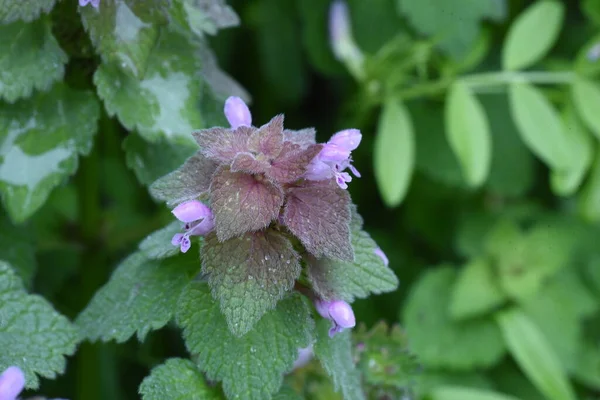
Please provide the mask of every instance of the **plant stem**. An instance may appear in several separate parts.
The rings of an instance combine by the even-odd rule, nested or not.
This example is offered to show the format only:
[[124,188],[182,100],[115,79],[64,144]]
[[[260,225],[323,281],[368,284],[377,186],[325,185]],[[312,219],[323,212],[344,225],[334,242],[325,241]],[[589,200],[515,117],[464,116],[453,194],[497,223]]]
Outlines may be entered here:
[[465,84],[474,90],[481,89],[487,90],[491,87],[516,83],[547,84],[568,84],[572,82],[576,73],[569,71],[552,72],[540,71],[522,72],[508,71],[502,71],[500,72],[494,72],[468,75],[461,77],[452,77],[413,86],[402,91],[399,98],[403,100],[406,100],[439,94],[446,90],[453,83],[459,81]]

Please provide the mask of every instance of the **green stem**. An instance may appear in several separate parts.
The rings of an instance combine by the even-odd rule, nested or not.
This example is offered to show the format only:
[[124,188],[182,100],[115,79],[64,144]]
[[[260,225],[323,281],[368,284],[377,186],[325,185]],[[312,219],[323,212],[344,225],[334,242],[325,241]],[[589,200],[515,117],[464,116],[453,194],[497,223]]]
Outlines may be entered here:
[[399,97],[403,100],[413,99],[442,93],[453,83],[459,81],[465,84],[474,90],[483,89],[484,91],[495,86],[502,86],[514,83],[549,84],[568,84],[572,82],[576,73],[569,71],[552,72],[538,71],[524,72],[506,71],[500,72],[496,72],[468,75],[461,77],[451,77],[432,82],[416,85],[402,91]]

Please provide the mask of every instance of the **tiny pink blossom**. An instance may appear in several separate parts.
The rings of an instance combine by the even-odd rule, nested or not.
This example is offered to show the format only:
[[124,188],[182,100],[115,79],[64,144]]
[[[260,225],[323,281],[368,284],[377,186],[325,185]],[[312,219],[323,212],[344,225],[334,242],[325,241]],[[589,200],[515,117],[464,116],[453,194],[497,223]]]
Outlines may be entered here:
[[224,108],[224,112],[227,119],[233,129],[235,129],[240,126],[251,126],[252,121],[252,117],[250,111],[248,107],[241,98],[235,96],[231,96],[226,100]]
[[15,400],[19,394],[24,388],[25,384],[25,378],[24,374],[21,369],[15,366],[11,366],[6,369],[0,376],[0,400]]
[[329,332],[329,336],[332,337],[337,333],[341,332],[345,329],[354,327],[356,324],[354,313],[350,305],[346,302],[341,300],[327,301],[317,299],[315,302],[315,306],[319,314],[323,317],[332,321],[332,326]]
[[184,229],[184,233],[178,233],[173,236],[171,240],[171,244],[180,247],[181,252],[185,253],[190,249],[191,243],[190,236],[204,236],[211,232],[214,228],[214,216],[211,209],[200,201],[195,200],[191,200],[178,205],[172,212],[180,221],[185,222]]
[[342,162],[346,160],[350,157],[350,151],[331,143],[326,143],[323,147],[319,155],[320,160],[326,162]]
[[382,251],[378,246],[374,251],[375,254],[381,258],[385,265],[386,266],[390,265],[389,264],[389,261],[387,257],[383,251]]
[[100,1],[101,0],[79,0],[79,5],[82,7],[86,6],[87,4],[91,4],[94,8],[98,9]]
[[191,200],[178,205],[172,212],[178,220],[182,221],[187,223],[202,219],[212,214],[210,208],[201,202],[197,200]]

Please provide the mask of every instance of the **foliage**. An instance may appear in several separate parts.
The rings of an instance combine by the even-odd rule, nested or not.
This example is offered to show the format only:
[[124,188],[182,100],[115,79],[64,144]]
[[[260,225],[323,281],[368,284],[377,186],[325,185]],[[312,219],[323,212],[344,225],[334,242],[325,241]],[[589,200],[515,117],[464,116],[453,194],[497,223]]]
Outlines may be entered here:
[[[0,0],[0,93],[0,374],[11,365],[21,368],[27,381],[20,398],[127,399],[237,399],[592,400],[600,390],[600,144],[600,0],[503,0],[92,0]],[[331,134],[350,127],[361,130],[360,146],[343,160],[361,171],[352,179],[310,178],[332,146]],[[211,209],[208,231],[192,239],[185,255],[172,241],[205,220],[177,221],[171,210],[192,199]],[[349,302],[358,326],[330,335],[340,323],[327,304]],[[231,95],[250,105],[252,115],[234,115],[224,106]]]

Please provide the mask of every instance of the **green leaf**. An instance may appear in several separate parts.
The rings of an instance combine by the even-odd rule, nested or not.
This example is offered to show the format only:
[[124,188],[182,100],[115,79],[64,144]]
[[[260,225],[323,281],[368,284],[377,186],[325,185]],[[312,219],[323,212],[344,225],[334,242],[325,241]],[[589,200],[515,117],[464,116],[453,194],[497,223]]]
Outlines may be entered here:
[[480,372],[469,371],[461,372],[438,371],[426,369],[415,377],[416,385],[415,393],[421,398],[430,393],[436,388],[447,386],[458,386],[469,387],[475,389],[490,390],[494,390],[494,384],[484,375]]
[[303,399],[293,388],[289,386],[284,384],[279,392],[273,396],[272,400],[301,400]]
[[502,64],[504,69],[511,70],[515,70],[525,68],[537,62],[546,55],[558,38],[562,25],[564,17],[564,7],[562,3],[552,0],[543,0],[535,3],[530,6],[521,14],[517,17],[508,32],[505,40],[502,55]]
[[141,342],[150,331],[162,328],[171,320],[176,310],[177,301],[183,289],[198,272],[200,266],[196,257],[192,253],[163,260],[149,260],[140,252],[131,255],[119,265],[109,280],[94,296],[88,305],[77,318],[76,322],[85,337],[92,341],[100,340],[105,341],[114,340],[119,343],[124,342],[136,333]]
[[522,310],[539,328],[563,366],[568,371],[572,371],[575,367],[582,337],[581,323],[584,317],[592,316],[598,309],[597,301],[580,279],[574,269],[566,269],[550,281],[532,298],[522,303]]
[[99,10],[92,7],[79,7],[84,27],[88,32],[93,43],[105,63],[109,63],[117,65],[126,73],[137,78],[144,77],[150,54],[159,36],[159,29],[158,24],[166,22],[166,15],[169,5],[169,0],[147,0],[142,2],[133,0],[102,0]]
[[401,101],[394,99],[387,99],[379,119],[378,130],[374,145],[374,172],[382,198],[387,205],[391,207],[399,205],[407,193],[414,167],[415,151],[414,129],[408,111]]
[[202,374],[197,368],[191,360],[176,358],[171,358],[164,363],[152,369],[151,373],[142,382],[139,388],[139,392],[144,400],[218,400],[220,397],[215,389],[208,386]]
[[572,106],[568,106],[563,115],[563,120],[565,128],[565,133],[569,139],[568,143],[574,156],[572,166],[566,171],[551,171],[551,188],[554,193],[561,196],[569,196],[575,193],[581,185],[586,174],[592,163],[595,149],[593,138],[579,120]]
[[480,258],[470,261],[466,266],[462,268],[456,281],[453,287],[449,307],[450,315],[455,319],[463,319],[484,314],[503,304],[506,299],[505,295],[497,284],[497,278],[492,267],[488,261]]
[[232,27],[239,25],[239,17],[231,7],[226,4],[224,0],[181,0],[175,2],[176,18],[195,34],[201,37],[206,33],[213,35],[220,29]]
[[575,107],[583,121],[591,131],[595,134],[597,138],[600,138],[600,115],[598,111],[600,108],[600,86],[593,81],[582,77],[577,77],[574,81],[572,87],[572,95]]
[[378,247],[374,240],[363,229],[363,219],[353,208],[351,227],[351,240],[355,255],[354,261],[349,263],[340,260],[324,258],[309,262],[307,271],[313,290],[321,297],[325,299],[340,299],[351,302],[356,298],[366,298],[371,293],[378,294],[395,290],[398,286],[398,280],[393,271],[385,265],[383,261],[375,252]]
[[451,319],[448,308],[451,299],[452,289],[456,279],[456,271],[449,267],[443,267],[427,271],[412,289],[403,312],[403,320],[407,335],[411,341],[411,349],[426,367],[438,367],[459,370],[490,366],[498,362],[505,353],[505,349],[500,332],[491,318],[474,318],[458,322]]
[[565,133],[563,123],[550,103],[542,93],[533,86],[525,83],[510,85],[509,96],[512,116],[519,130],[523,140],[533,153],[554,170],[569,170],[574,163],[574,157],[570,150],[569,139]]
[[55,311],[51,304],[38,295],[27,295],[20,280],[7,263],[0,261],[0,313],[2,317],[0,325],[0,371],[4,371],[8,366],[18,366],[26,374],[26,388],[36,388],[40,385],[38,375],[51,379],[64,372],[66,365],[65,356],[74,354],[79,338],[78,331],[74,325],[66,318]]
[[497,320],[502,331],[507,346],[510,352],[523,371],[541,392],[550,400],[572,400],[576,399],[574,392],[556,355],[539,329],[521,310],[515,308],[511,310],[502,312],[497,315]]
[[367,384],[378,389],[389,388],[394,388],[406,391],[414,384],[414,378],[422,371],[417,359],[408,349],[408,338],[399,326],[395,325],[390,328],[384,322],[380,322],[367,332],[363,324],[358,330],[353,332],[353,341],[356,345],[355,357],[358,361],[357,365],[361,372]]
[[[582,76],[589,77],[597,76],[600,71],[600,63],[597,61],[600,57],[598,44],[600,43],[600,35],[595,35],[589,39],[586,43],[580,50],[577,55],[575,63],[575,69],[576,73]],[[600,17],[600,12],[598,14]],[[600,10],[599,6],[598,10]]]
[[160,138],[165,138],[169,141],[193,145],[192,130],[202,127],[202,117],[200,111],[201,80],[198,75],[200,65],[194,54],[198,52],[185,37],[172,32],[164,32],[148,58],[147,68],[143,79],[139,80],[125,74],[114,64],[103,63],[94,75],[94,82],[97,87],[99,96],[103,99],[107,111],[111,116],[116,115],[124,126],[130,130],[137,130],[147,141],[156,141]]
[[263,230],[220,242],[214,233],[207,236],[201,250],[202,272],[207,275],[213,297],[219,301],[221,310],[232,333],[236,336],[241,336],[247,333],[268,310],[275,308],[276,304],[293,286],[300,273],[299,257],[288,239],[274,230]]
[[413,27],[421,34],[433,36],[439,47],[455,59],[464,58],[474,44],[480,31],[480,25],[484,19],[503,19],[505,6],[504,1],[484,0],[447,0],[442,3],[434,1],[406,0],[397,0],[399,12],[405,15]]
[[49,13],[55,4],[55,0],[22,0],[18,1],[10,0],[0,0],[0,24],[7,24],[19,19],[28,22],[33,20],[39,17],[41,13]]
[[77,169],[79,154],[85,155],[90,151],[99,116],[99,107],[94,95],[90,92],[75,91],[57,83],[49,93],[39,93],[30,99],[0,108],[0,191],[6,209],[14,222],[21,222],[28,218],[45,202],[53,188],[62,182]]
[[359,372],[355,366],[352,354],[352,346],[350,334],[349,330],[336,334],[333,338],[329,338],[330,320],[322,319],[317,322],[317,340],[314,346],[314,354],[320,361],[323,367],[332,378],[336,392],[341,390],[344,400],[364,400],[365,398],[361,385],[361,381]]
[[533,156],[521,139],[514,121],[510,114],[508,98],[506,93],[500,94],[483,94],[478,96],[487,114],[492,134],[492,146],[493,150],[490,171],[486,186],[491,192],[506,196],[516,197],[526,192],[534,182],[535,160]]
[[595,158],[588,178],[580,193],[578,200],[578,213],[585,219],[592,222],[596,222],[600,220],[600,152],[597,144]]
[[282,374],[290,370],[298,354],[298,349],[306,347],[311,343],[314,326],[307,304],[300,296],[295,294],[279,302],[276,309],[265,314],[252,330],[242,337],[235,337],[229,329],[226,320],[220,311],[218,302],[214,301],[207,285],[197,282],[192,282],[183,293],[178,304],[177,323],[183,330],[183,335],[188,351],[194,356],[199,368],[205,372],[208,379],[222,381],[225,394],[228,398],[263,399],[268,398],[279,389],[282,383]]
[[180,233],[182,230],[182,224],[178,221],[173,221],[168,225],[148,235],[139,245],[139,249],[148,259],[157,260],[168,258],[179,253],[180,248],[171,244],[171,240],[176,233]]
[[431,400],[520,400],[515,397],[491,391],[455,386],[443,386],[433,390],[431,394],[430,393]]
[[23,97],[29,97],[34,89],[44,91],[48,90],[53,82],[62,79],[64,72],[64,66],[68,59],[67,55],[60,47],[57,41],[52,34],[49,19],[44,18],[32,23],[15,22],[7,25],[0,25],[0,37],[13,38],[0,42],[0,97],[11,103]]
[[445,118],[447,128],[446,132],[449,143],[460,163],[465,178],[468,184],[473,187],[480,186],[486,179],[490,171],[491,157],[491,136],[490,129],[484,109],[475,96],[465,84],[458,82],[451,87],[447,97]]
[[2,213],[0,213],[0,259],[10,264],[26,286],[30,285],[37,267],[36,263],[34,239],[29,228],[25,226],[16,226]]
[[510,298],[521,301],[533,296],[540,288],[546,279],[554,274],[567,264],[573,245],[573,239],[568,232],[559,227],[547,226],[540,224],[526,233],[521,232],[513,221],[501,220],[486,237],[486,245],[488,253],[492,258],[498,275],[499,282],[503,290]]
[[132,133],[123,141],[123,148],[126,153],[126,162],[128,167],[134,171],[139,181],[145,185],[149,185],[161,177],[171,172],[179,167],[197,150],[197,146],[181,144],[171,143],[164,139],[160,139],[153,143],[149,143],[137,134]]

